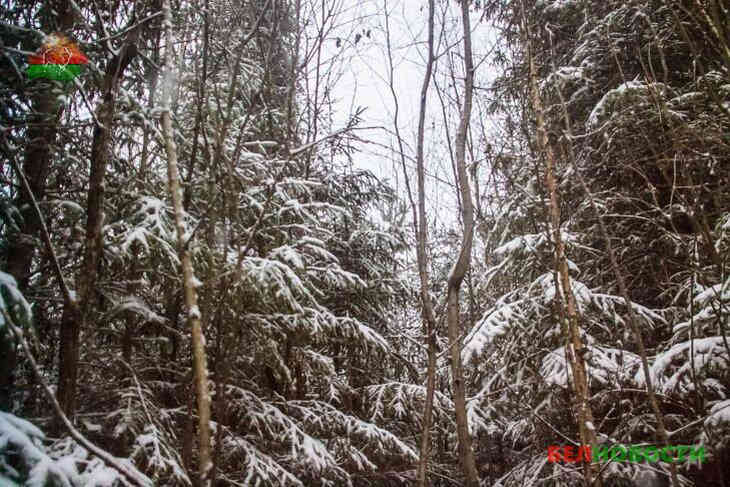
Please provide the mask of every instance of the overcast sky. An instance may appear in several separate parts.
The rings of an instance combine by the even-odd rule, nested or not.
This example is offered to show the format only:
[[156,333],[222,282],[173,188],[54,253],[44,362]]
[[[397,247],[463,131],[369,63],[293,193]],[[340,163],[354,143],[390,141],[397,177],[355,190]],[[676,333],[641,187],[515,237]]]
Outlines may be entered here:
[[[373,143],[362,145],[362,152],[355,157],[356,167],[370,170],[382,179],[386,179],[405,195],[402,172],[396,156],[387,147],[397,148],[393,132],[394,104],[388,81],[389,75],[387,52],[386,21],[390,35],[394,68],[394,87],[399,105],[399,126],[408,157],[414,157],[420,91],[425,69],[428,5],[426,0],[334,0],[341,7],[336,27],[329,32],[325,45],[325,58],[335,59],[330,69],[340,77],[331,93],[336,102],[331,122],[334,128],[343,126],[357,107],[365,107],[362,126],[378,126],[383,128],[357,133]],[[426,128],[426,162],[428,177],[428,203],[434,218],[443,213],[442,219],[451,220],[456,209],[451,165],[445,135],[443,111],[438,97],[432,85],[430,92]],[[453,45],[450,56],[457,70],[455,76],[461,81],[461,26],[458,2],[448,2],[449,9],[443,28],[444,35],[436,53],[443,53],[445,45]],[[472,17],[472,24],[475,62],[480,63],[493,44],[488,27],[477,12]],[[445,77],[448,70],[449,56],[440,56],[434,80],[442,86],[449,84]],[[482,62],[478,67],[477,75],[482,81],[491,78],[489,64]],[[447,114],[453,138],[458,114],[454,108]],[[439,40],[443,15],[437,11],[436,35]],[[447,96],[454,97],[455,93],[452,87]]]

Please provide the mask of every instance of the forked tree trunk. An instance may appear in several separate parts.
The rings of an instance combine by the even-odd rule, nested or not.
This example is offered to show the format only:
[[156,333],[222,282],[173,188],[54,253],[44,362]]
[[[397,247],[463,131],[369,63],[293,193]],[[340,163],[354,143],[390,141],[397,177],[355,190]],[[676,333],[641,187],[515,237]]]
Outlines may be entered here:
[[469,177],[466,168],[466,144],[471,113],[474,83],[474,71],[471,41],[471,32],[468,0],[462,0],[461,7],[464,41],[464,56],[465,76],[464,99],[455,144],[455,160],[461,204],[461,215],[463,227],[463,235],[458,257],[449,275],[447,289],[447,314],[449,345],[453,386],[453,397],[456,419],[459,459],[465,478],[465,486],[470,487],[478,487],[479,481],[470,436],[466,411],[466,388],[461,360],[460,300],[459,294],[462,282],[470,266],[474,227],[474,212]]
[[[542,102],[538,89],[537,74],[531,43],[531,33],[524,9],[524,4],[521,4],[522,31],[527,60],[529,67],[529,85],[531,101],[536,118],[538,147],[545,160],[545,183],[549,199],[549,213],[552,230],[556,279],[559,283],[563,298],[560,300],[560,292],[555,293],[560,309],[560,318],[565,321],[561,327],[566,334],[566,350],[573,377],[573,385],[576,397],[580,435],[582,445],[590,445],[593,451],[597,451],[597,439],[594,420],[589,402],[589,392],[585,363],[583,357],[584,344],[580,335],[578,312],[575,297],[572,290],[567,259],[560,229],[560,211],[558,199],[558,190],[555,177],[555,155],[548,138]],[[584,480],[586,486],[602,487],[599,465],[586,463],[584,467]]]
[[182,264],[184,295],[188,322],[191,331],[193,363],[193,378],[198,410],[199,486],[205,487],[210,485],[210,474],[212,469],[210,425],[211,411],[205,345],[191,256],[186,239],[182,193],[179,181],[177,151],[172,124],[171,109],[170,107],[174,82],[174,60],[172,26],[172,18],[170,0],[164,0],[162,5],[163,15],[163,26],[166,42],[163,75],[163,98],[161,110],[162,129],[167,157],[168,187],[173,206],[179,256]]

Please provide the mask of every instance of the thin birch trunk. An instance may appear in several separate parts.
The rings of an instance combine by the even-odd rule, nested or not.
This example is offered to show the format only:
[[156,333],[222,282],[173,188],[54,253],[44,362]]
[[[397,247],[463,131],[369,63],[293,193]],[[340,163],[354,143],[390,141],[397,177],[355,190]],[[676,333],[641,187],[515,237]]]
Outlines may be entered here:
[[406,164],[405,150],[399,127],[399,103],[395,87],[394,66],[391,43],[387,0],[384,0],[386,46],[389,71],[388,82],[394,105],[393,122],[408,199],[411,207],[417,241],[417,263],[420,285],[421,313],[427,348],[427,379],[419,459],[416,478],[418,487],[427,487],[427,472],[431,446],[431,430],[433,418],[433,405],[435,390],[435,375],[438,349],[436,340],[437,324],[431,299],[428,292],[430,280],[428,269],[428,257],[426,251],[428,235],[425,200],[424,142],[427,96],[435,60],[434,53],[434,28],[435,0],[429,0],[428,41],[428,56],[425,74],[421,90],[416,156],[417,176],[417,201],[414,200]]
[[198,416],[199,470],[199,486],[204,487],[210,485],[209,476],[212,466],[210,424],[211,410],[204,338],[191,256],[186,239],[182,193],[180,186],[176,144],[174,140],[170,105],[174,81],[174,60],[172,26],[172,17],[169,0],[164,0],[162,6],[166,48],[163,75],[163,97],[161,109],[162,128],[167,156],[168,187],[173,205],[179,255],[182,265],[184,294],[188,323],[191,330],[193,365],[193,378],[197,400]]
[[453,387],[453,394],[457,431],[459,458],[465,478],[465,487],[476,487],[480,484],[471,442],[466,411],[466,391],[461,360],[460,300],[459,293],[465,275],[470,267],[474,228],[474,214],[469,178],[466,168],[466,145],[472,106],[474,82],[474,71],[471,41],[471,32],[468,0],[462,0],[461,7],[464,41],[464,54],[465,76],[464,99],[455,144],[455,159],[459,190],[461,215],[463,227],[463,235],[458,258],[448,277],[447,308],[447,317]]
[[[580,335],[578,311],[570,280],[569,270],[560,228],[560,212],[555,174],[555,155],[548,138],[542,102],[538,89],[536,68],[531,42],[531,33],[524,9],[524,4],[521,4],[523,29],[523,40],[526,50],[526,55],[529,66],[529,84],[531,101],[536,118],[538,147],[545,159],[545,185],[548,190],[550,222],[552,229],[554,248],[555,271],[562,290],[564,312],[559,314],[567,321],[561,328],[568,333],[566,350],[573,377],[573,385],[578,405],[579,425],[581,444],[591,446],[592,451],[597,451],[597,439],[592,411],[589,402],[590,392],[588,386],[587,373],[583,357],[584,344]],[[602,482],[598,466],[585,464],[584,475],[585,485],[601,487]],[[556,293],[558,300],[561,293]]]
[[[657,422],[656,433],[659,440],[664,447],[670,447],[669,438],[665,424],[665,419],[656,396],[651,376],[648,358],[636,315],[634,311],[625,280],[619,266],[607,227],[595,201],[593,194],[589,189],[584,177],[577,167],[574,154],[569,142],[572,136],[572,129],[564,98],[562,92],[558,89],[565,126],[565,130],[568,138],[567,151],[569,158],[580,184],[587,196],[598,221],[601,235],[605,243],[612,271],[617,281],[620,293],[627,309],[627,322],[637,344],[646,386],[647,394]],[[680,487],[676,466],[673,462],[669,462],[670,476],[673,487]]]

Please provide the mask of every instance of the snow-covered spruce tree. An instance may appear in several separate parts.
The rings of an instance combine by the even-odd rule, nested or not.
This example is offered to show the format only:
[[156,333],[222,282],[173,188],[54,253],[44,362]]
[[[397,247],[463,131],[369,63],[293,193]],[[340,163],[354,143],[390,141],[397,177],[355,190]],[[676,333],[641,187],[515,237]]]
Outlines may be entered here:
[[[73,13],[69,2],[19,3],[11,10],[3,9],[5,41],[14,31],[23,34],[18,41],[4,43],[27,52],[35,51],[44,35],[58,29],[74,34],[92,63],[77,84],[37,80],[23,84],[23,55],[13,57],[18,78],[12,87],[16,92],[3,92],[3,106],[14,105],[3,122],[14,128],[3,135],[11,137],[13,151],[24,170],[50,229],[50,243],[56,250],[61,272],[71,289],[70,297],[62,293],[42,237],[27,224],[38,219],[28,201],[31,196],[17,185],[16,205],[26,213],[25,219],[15,219],[25,234],[21,242],[31,242],[34,250],[26,264],[8,247],[6,268],[18,274],[34,307],[33,325],[39,339],[33,343],[50,382],[63,375],[56,368],[60,337],[77,327],[67,343],[76,342],[66,355],[79,367],[81,380],[65,388],[63,397],[84,406],[82,423],[93,437],[115,453],[129,454],[128,445],[116,440],[113,429],[104,436],[97,419],[108,414],[111,419],[126,392],[119,382],[129,375],[129,367],[115,358],[121,347],[121,358],[130,360],[134,339],[140,340],[136,327],[160,322],[143,300],[127,291],[139,286],[135,272],[121,273],[108,245],[127,224],[120,218],[138,216],[136,210],[145,209],[143,204],[130,209],[141,195],[134,194],[138,147],[129,115],[149,115],[143,108],[146,93],[134,69],[123,69],[119,63],[129,36],[134,36],[136,47],[148,55],[150,43],[154,47],[157,13],[150,4],[122,5],[103,12],[84,2],[75,3]],[[19,386],[11,390],[14,412],[45,421],[51,418],[46,402],[24,355],[20,354],[15,373]],[[77,296],[78,287],[89,275],[81,269],[83,261],[99,260],[92,267],[99,278],[92,281],[85,300],[88,326],[82,326],[77,312],[64,322],[65,311]],[[89,240],[83,237],[90,225],[88,194],[98,197],[100,187],[106,187],[107,201],[97,199],[94,210],[101,234],[103,255],[85,259]],[[58,123],[49,120],[35,104],[25,105],[25,100],[36,95],[55,97],[54,114],[59,116]],[[92,182],[86,176],[90,166],[101,162],[109,172]],[[95,109],[108,102],[112,96],[117,106],[112,112]],[[159,456],[175,458],[168,445],[157,449]],[[40,151],[47,159],[42,170],[33,165]],[[53,137],[33,135],[40,130],[51,130]],[[19,181],[18,173],[8,172],[9,181]],[[153,220],[155,216],[148,211],[139,218]],[[142,395],[144,390],[136,387],[132,399]],[[60,368],[68,371],[62,354]],[[3,239],[12,233],[4,227]],[[150,119],[138,118],[149,127]],[[70,403],[59,396],[64,407]],[[17,340],[10,345],[17,351]],[[134,258],[131,269],[139,265]],[[160,227],[149,230],[159,233]]]
[[[43,4],[19,2],[12,10],[3,9],[5,45],[19,48],[10,60],[15,66],[12,90],[3,92],[3,103],[10,108],[2,122],[13,128],[3,133],[11,138],[13,150],[48,221],[52,223],[51,242],[58,251],[58,260],[72,292],[67,294],[61,292],[29,201],[29,195],[18,186],[9,185],[22,217],[15,219],[23,234],[16,238],[12,230],[2,233],[10,241],[18,240],[20,246],[9,245],[5,254],[8,270],[20,276],[20,284],[34,300],[34,324],[39,336],[41,357],[52,375],[52,382],[60,382],[59,398],[66,409],[72,411],[80,383],[76,380],[90,351],[84,342],[89,333],[104,333],[102,326],[97,329],[95,320],[108,309],[106,297],[118,293],[118,283],[104,278],[108,261],[96,250],[90,254],[89,242],[97,244],[101,222],[115,223],[115,209],[125,204],[130,194],[121,191],[135,175],[127,154],[137,146],[127,125],[120,129],[138,98],[126,90],[134,84],[140,65],[128,62],[134,58],[124,55],[137,48],[146,53],[148,44],[154,42],[155,20],[153,7],[144,4],[119,6],[106,12],[96,11],[90,3],[78,2],[73,5],[79,11],[73,14],[71,3],[62,1]],[[77,39],[92,62],[76,83],[59,83],[40,79],[24,81],[25,52],[35,51],[46,34],[59,29]],[[14,399],[21,400],[26,414],[47,414],[46,406],[22,355],[15,371],[29,387],[10,391],[26,393]],[[51,97],[55,100],[52,112],[58,120],[45,113],[34,97]],[[32,250],[26,259],[18,254],[30,241]],[[18,175],[8,171],[8,181],[18,181]],[[112,204],[105,204],[101,189],[112,199]],[[101,279],[90,278],[89,265]],[[111,40],[98,32],[114,33]],[[60,362],[59,369],[53,369],[57,356]],[[88,326],[80,322],[86,318]]]
[[[70,436],[51,443],[40,429],[31,423],[10,413],[0,412],[0,479],[4,485],[15,486],[41,487],[58,485],[72,487],[106,485],[132,485],[140,487],[151,487],[152,481],[136,469],[128,460],[116,458],[91,442],[73,426],[65,415],[36,360],[29,344],[29,338],[38,341],[33,329],[31,306],[19,290],[17,281],[10,275],[0,271],[0,330],[9,332],[15,344],[22,352],[53,410]],[[14,160],[13,165],[21,175],[22,186],[28,193],[41,226],[44,239],[48,242],[48,232],[36,200],[31,194],[28,181],[17,168],[18,164]],[[54,254],[53,248],[48,252]]]
[[[591,192],[599,193],[600,209],[613,237],[624,272],[630,277],[632,299],[663,310],[668,322],[645,339],[658,353],[652,367],[653,380],[666,396],[664,408],[674,413],[673,401],[680,401],[685,409],[669,416],[669,430],[682,429],[672,440],[706,444],[712,461],[694,476],[698,483],[706,483],[727,453],[719,437],[699,427],[726,393],[712,384],[725,380],[729,348],[715,348],[710,344],[724,342],[723,322],[728,314],[719,307],[712,329],[695,327],[696,313],[705,302],[700,292],[725,282],[727,255],[721,243],[723,219],[730,209],[730,202],[719,187],[729,179],[727,145],[723,139],[730,120],[725,105],[730,93],[719,88],[728,81],[724,52],[727,40],[713,38],[714,21],[701,13],[728,9],[722,2],[694,2],[691,9],[676,4],[618,5],[586,29],[585,46],[597,45],[606,32],[613,32],[603,50],[577,49],[567,58],[557,57],[556,66],[585,66],[584,78],[606,83],[600,72],[620,72],[620,78],[609,81],[602,89],[584,90],[590,100],[590,111],[575,113],[573,126],[583,129],[573,136],[587,135],[584,141],[573,140],[579,170],[588,177]],[[681,391],[666,385],[676,382],[673,367],[666,368],[668,360],[688,370],[692,383]],[[581,87],[561,89],[565,99],[574,97]],[[595,217],[585,223],[588,231],[597,231]],[[686,69],[690,59],[699,69]],[[591,81],[577,82],[585,88]],[[636,378],[644,385],[641,372]]]
[[[541,60],[541,95],[546,104],[552,143],[561,148],[559,171],[564,195],[568,195],[562,209],[574,275],[593,296],[602,296],[603,305],[588,311],[587,332],[591,362],[605,364],[617,386],[593,396],[594,410],[601,431],[611,442],[654,441],[656,418],[649,406],[642,373],[632,363],[638,351],[626,325],[616,277],[611,268],[596,217],[574,171],[582,172],[606,225],[636,309],[642,317],[641,332],[651,354],[651,374],[657,387],[660,407],[666,417],[672,443],[704,443],[712,459],[699,468],[686,464],[680,466],[681,473],[701,486],[716,480],[726,446],[715,432],[722,429],[728,349],[724,346],[727,311],[721,291],[726,281],[727,255],[723,238],[729,202],[717,185],[728,181],[727,146],[721,134],[727,130],[725,40],[717,37],[717,13],[728,7],[722,2],[691,2],[687,3],[557,2],[528,3],[530,18],[539,28],[531,39]],[[515,306],[517,315],[508,316],[509,297],[483,320],[487,345],[516,331],[509,323],[523,323],[524,307]],[[534,240],[518,236],[496,256],[508,250],[513,259],[497,259],[494,279],[511,264],[524,275],[524,262],[536,261]],[[525,61],[513,55],[500,85],[503,95],[514,96],[524,89]],[[510,157],[510,168],[505,174],[508,185],[521,181],[519,190],[529,189],[530,167],[514,163],[525,157]],[[503,482],[515,482],[515,474],[540,471],[536,465],[520,465],[518,461]],[[614,475],[639,483],[636,471],[606,471],[609,482]],[[508,10],[502,10],[505,39],[515,38]],[[529,395],[533,411],[551,396]],[[533,417],[531,424],[547,427],[549,416]],[[568,112],[573,137],[566,137],[564,110]],[[521,357],[542,356],[533,346]],[[520,107],[518,96],[510,103],[500,100],[503,106]],[[597,353],[596,347],[613,348],[615,354]],[[602,374],[593,369],[594,392]],[[552,368],[547,367],[537,377],[544,381]],[[510,299],[523,299],[535,285]],[[558,431],[547,433],[557,444]],[[544,446],[535,454],[544,460]],[[528,117],[525,133],[532,133]]]
[[[160,78],[159,15],[151,6],[125,6],[106,14],[80,3],[79,20],[96,27],[98,32],[83,32],[83,47],[95,65],[82,83],[103,77],[104,54],[136,26],[150,31],[137,39],[138,56],[120,80],[113,137],[110,143],[97,278],[89,295],[87,326],[80,330],[76,422],[91,438],[117,455],[130,458],[159,485],[191,485],[195,480],[196,453],[189,331],[185,324],[173,212],[165,201],[166,163],[155,107],[163,88],[173,87],[172,124],[183,185],[184,234],[195,268],[213,389],[213,476],[217,484],[316,485],[376,484],[398,478],[416,462],[414,446],[382,426],[394,418],[397,434],[412,428],[388,394],[378,396],[377,385],[398,383],[405,375],[402,359],[393,358],[402,345],[387,342],[388,322],[406,294],[398,256],[403,244],[396,232],[368,219],[373,208],[394,198],[391,190],[367,173],[342,170],[334,163],[356,155],[346,153],[346,132],[304,152],[293,149],[312,140],[287,126],[298,113],[284,109],[292,85],[288,77],[296,37],[302,34],[285,2],[184,2],[174,11],[175,79]],[[96,91],[85,84],[84,96],[67,96],[59,148],[51,145],[52,191],[42,202],[63,272],[70,278],[79,276],[85,250],[86,184],[94,121],[83,107],[95,101]],[[59,284],[46,271],[50,256],[37,251],[30,286],[39,340],[36,350],[49,377],[56,377],[55,359],[62,312]],[[14,413],[38,417],[48,413],[29,373],[22,376],[13,392]],[[31,6],[18,3],[21,19],[34,16]],[[24,138],[28,131],[16,130],[20,148],[35,143]]]

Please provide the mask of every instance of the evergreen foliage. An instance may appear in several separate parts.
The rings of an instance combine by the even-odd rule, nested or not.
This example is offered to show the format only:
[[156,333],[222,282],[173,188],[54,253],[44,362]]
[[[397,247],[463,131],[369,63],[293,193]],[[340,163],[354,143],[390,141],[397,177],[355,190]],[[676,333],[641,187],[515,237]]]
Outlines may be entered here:
[[[175,43],[166,45],[159,2],[17,1],[0,8],[0,429],[0,484],[35,486],[134,486],[126,467],[160,486],[199,486],[197,419],[189,316],[202,320],[211,391],[213,486],[415,486],[427,398],[427,347],[435,353],[433,411],[426,471],[431,486],[465,485],[464,452],[458,447],[456,385],[466,389],[466,417],[481,486],[583,486],[583,464],[548,462],[547,446],[576,444],[582,432],[563,288],[556,271],[555,238],[535,103],[530,91],[530,61],[534,62],[549,146],[555,154],[560,233],[577,310],[594,430],[600,444],[658,444],[662,415],[671,444],[704,445],[707,460],[677,464],[681,485],[719,487],[729,483],[730,275],[730,4],[724,0],[631,1],[565,0],[475,1],[468,3],[475,32],[476,85],[473,114],[460,139],[465,146],[464,167],[450,175],[435,159],[454,159],[455,121],[464,98],[457,2],[435,2],[439,33],[429,105],[442,110],[424,111],[426,192],[460,188],[463,193],[426,199],[454,205],[427,208],[424,270],[414,261],[420,233],[414,196],[361,169],[373,155],[356,135],[368,114],[356,108],[349,117],[333,117],[335,61],[384,33],[357,28],[346,37],[337,16],[351,4],[341,1],[203,0],[175,2],[171,26]],[[27,78],[23,67],[46,35],[59,30],[77,41],[91,63],[73,83]],[[186,310],[175,213],[167,195],[167,161],[160,121],[165,93],[172,93],[170,108],[182,189],[184,249],[191,254],[199,306]],[[670,486],[668,464],[603,462],[603,486]],[[464,233],[464,194],[474,197],[474,243],[459,286],[449,288]],[[122,463],[117,471],[77,439],[49,407],[44,386],[49,383],[75,428]],[[408,131],[398,126],[397,162],[411,176]],[[463,385],[448,367],[462,339]],[[641,360],[646,359],[661,415],[652,408]],[[450,342],[446,328],[449,291],[457,304]],[[165,52],[174,53],[173,76],[160,71]],[[478,32],[497,45],[484,56]],[[428,300],[434,319],[428,324],[423,300]],[[396,14],[386,1],[378,16]],[[614,268],[603,225],[619,269]],[[387,49],[397,49],[388,29]]]

